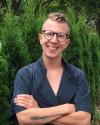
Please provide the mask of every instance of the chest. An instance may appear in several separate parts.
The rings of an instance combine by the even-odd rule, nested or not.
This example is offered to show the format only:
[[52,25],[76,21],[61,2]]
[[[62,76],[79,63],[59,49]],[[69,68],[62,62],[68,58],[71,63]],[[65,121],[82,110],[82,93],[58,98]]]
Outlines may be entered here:
[[32,94],[33,96],[38,102],[41,108],[42,107],[48,107],[57,105],[66,103],[70,103],[74,101],[74,98],[77,91],[77,87],[74,83],[74,78],[69,76],[69,75],[64,69],[61,74],[56,72],[49,72],[44,75],[43,76],[41,80],[39,77],[35,77],[34,81],[33,79],[32,81],[32,85],[34,86],[31,86],[32,90]]
[[47,72],[47,77],[46,75],[48,83],[56,96],[59,89],[59,85],[60,86],[63,74],[63,69],[61,69],[56,71],[51,70]]

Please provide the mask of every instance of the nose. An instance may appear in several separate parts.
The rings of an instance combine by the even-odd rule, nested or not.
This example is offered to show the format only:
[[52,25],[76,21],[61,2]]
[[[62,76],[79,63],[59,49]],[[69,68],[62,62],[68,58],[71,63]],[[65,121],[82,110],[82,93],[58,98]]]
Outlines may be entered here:
[[55,33],[53,37],[50,41],[53,43],[58,43],[57,35]]

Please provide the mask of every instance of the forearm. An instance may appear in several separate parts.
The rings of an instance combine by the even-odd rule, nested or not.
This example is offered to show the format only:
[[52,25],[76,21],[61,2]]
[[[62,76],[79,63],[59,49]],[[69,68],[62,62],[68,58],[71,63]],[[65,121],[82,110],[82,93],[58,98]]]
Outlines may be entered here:
[[68,114],[73,111],[73,108],[72,108],[68,108],[72,106],[73,107],[73,105],[67,104],[63,104],[65,105],[54,106],[56,107],[44,108],[33,108],[25,110],[21,112],[17,113],[17,117],[20,124],[21,123],[20,125],[25,125],[25,124],[29,125],[36,124],[34,125],[39,124],[44,124],[52,121],[60,117],[65,114]]
[[28,118],[24,116],[24,118],[21,113],[20,115],[20,120],[18,117],[18,121],[19,125],[44,125],[44,124],[52,122],[52,121],[57,119],[57,118],[61,117],[61,115],[51,116],[34,116],[36,115],[32,116],[34,117]]
[[60,124],[69,125],[90,125],[91,115],[89,113],[81,111],[73,113],[67,115],[63,115],[63,116],[53,121]]

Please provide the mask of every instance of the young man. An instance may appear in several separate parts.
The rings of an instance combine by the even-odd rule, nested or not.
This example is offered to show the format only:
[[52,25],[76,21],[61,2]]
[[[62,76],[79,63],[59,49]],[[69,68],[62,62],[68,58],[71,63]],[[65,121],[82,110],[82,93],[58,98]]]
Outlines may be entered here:
[[72,65],[65,62],[62,58],[62,53],[65,48],[69,46],[70,42],[69,36],[70,32],[68,22],[64,14],[60,13],[50,13],[47,18],[43,24],[41,32],[39,35],[40,44],[41,44],[43,50],[42,57],[41,59],[34,63],[24,67],[19,70],[16,77],[14,85],[14,89],[12,101],[10,108],[11,114],[12,116],[16,115],[19,125],[41,125],[45,124],[50,125],[90,125],[91,114],[90,113],[90,95],[86,79],[84,73],[79,69]]

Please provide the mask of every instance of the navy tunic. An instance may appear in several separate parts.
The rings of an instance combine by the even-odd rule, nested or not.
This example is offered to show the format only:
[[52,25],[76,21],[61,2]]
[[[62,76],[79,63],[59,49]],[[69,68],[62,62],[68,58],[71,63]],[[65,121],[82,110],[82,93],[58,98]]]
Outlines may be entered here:
[[16,113],[26,109],[16,105],[13,103],[13,99],[19,94],[29,94],[33,95],[34,99],[37,101],[39,106],[42,107],[50,107],[59,105],[67,103],[70,103],[75,104],[76,110],[77,111],[85,111],[90,113],[91,112],[90,103],[90,93],[86,78],[84,72],[76,67],[70,64],[69,64],[62,60],[62,62],[64,69],[60,83],[59,89],[58,90],[57,95],[55,95],[52,89],[46,76],[46,70],[44,66],[43,61],[44,60],[40,59],[39,60],[34,63],[33,63],[22,68],[18,71],[14,84],[14,88],[12,101],[10,107],[10,115],[11,117],[15,116]]

